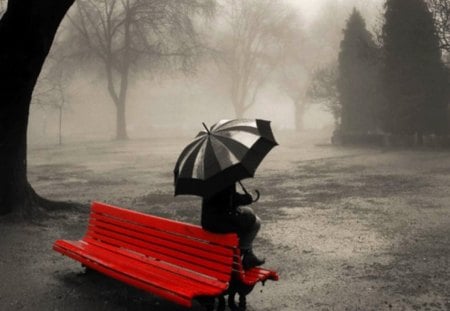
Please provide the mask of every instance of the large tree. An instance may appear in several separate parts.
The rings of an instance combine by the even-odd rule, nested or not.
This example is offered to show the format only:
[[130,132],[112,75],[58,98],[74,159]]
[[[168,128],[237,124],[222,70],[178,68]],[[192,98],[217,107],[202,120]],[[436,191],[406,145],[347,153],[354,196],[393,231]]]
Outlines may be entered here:
[[310,71],[306,62],[305,63],[300,55],[291,55],[284,63],[280,76],[279,87],[282,93],[288,97],[292,101],[295,111],[294,121],[295,119],[295,127],[297,131],[303,130],[303,118],[305,114],[307,106],[307,92],[310,76]]
[[211,13],[214,8],[214,0],[77,0],[75,10],[68,15],[74,30],[66,36],[70,54],[79,61],[89,61],[89,67],[104,73],[108,92],[116,109],[116,139],[127,139],[126,116],[126,105],[131,75],[143,70],[154,71],[165,65],[176,63],[186,67],[199,50],[199,39],[196,32],[194,17],[200,13]]
[[72,4],[74,0],[39,0],[31,1],[9,0],[6,11],[0,21],[0,74],[2,78],[0,85],[0,215],[13,211],[26,215],[30,215],[38,208],[41,201],[38,195],[34,192],[27,179],[27,132],[29,109],[33,90],[44,62],[52,44],[55,34],[62,19]]
[[325,109],[331,113],[334,119],[336,129],[340,128],[341,118],[340,120],[342,108],[339,99],[339,94],[337,90],[338,69],[336,63],[332,62],[332,63],[317,69],[313,72],[307,91],[308,98],[313,102],[324,105]]
[[340,51],[338,59],[338,72],[337,87],[341,108],[341,130],[345,132],[360,133],[365,133],[375,130],[378,124],[378,111],[377,106],[379,103],[378,71],[379,65],[378,50],[370,33],[366,28],[365,22],[358,10],[354,9],[349,18],[343,32],[344,36],[340,44]]
[[295,111],[295,127],[297,131],[303,130],[303,118],[305,114],[307,106],[307,91],[313,69],[310,60],[310,55],[308,55],[306,48],[306,40],[307,40],[302,28],[298,25],[293,33],[291,39],[287,45],[282,60],[282,65],[280,65],[278,82],[281,93],[287,96],[293,103]]
[[420,142],[423,134],[442,134],[446,132],[447,124],[447,93],[446,89],[447,81],[446,71],[442,62],[438,38],[432,16],[423,0],[387,0],[385,7],[385,23],[383,27],[384,60],[383,73],[383,86],[385,97],[385,105],[383,115],[386,130],[390,133],[408,135],[417,134]]

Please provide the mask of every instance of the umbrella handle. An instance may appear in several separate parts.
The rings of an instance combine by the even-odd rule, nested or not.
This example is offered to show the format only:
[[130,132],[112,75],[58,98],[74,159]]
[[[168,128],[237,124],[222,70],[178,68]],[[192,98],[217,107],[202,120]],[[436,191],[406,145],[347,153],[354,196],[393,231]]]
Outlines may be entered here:
[[260,193],[259,190],[254,189],[256,190],[254,190],[256,194],[256,199],[253,199],[252,197],[252,201],[253,203],[258,201],[260,197]]
[[250,195],[250,196],[252,199],[252,203],[256,202],[258,201],[260,197],[260,193],[259,190],[254,190],[256,194],[256,199],[253,199],[253,197],[247,190],[243,185],[240,180],[239,182],[238,180],[238,182],[245,194]]

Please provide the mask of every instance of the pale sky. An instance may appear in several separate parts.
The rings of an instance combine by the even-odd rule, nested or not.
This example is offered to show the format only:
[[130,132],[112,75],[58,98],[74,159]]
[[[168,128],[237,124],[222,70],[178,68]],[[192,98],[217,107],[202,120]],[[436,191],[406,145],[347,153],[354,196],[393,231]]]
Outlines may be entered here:
[[386,0],[285,0],[286,2],[291,4],[299,8],[300,15],[304,18],[305,22],[311,22],[314,18],[320,9],[327,3],[333,2],[342,4],[344,6],[353,6],[357,7],[360,11],[371,10],[375,14],[381,8],[385,1]]
[[315,1],[307,0],[288,0],[286,1],[298,7],[302,13],[303,17],[311,17],[315,15],[320,8],[327,0],[313,0]]

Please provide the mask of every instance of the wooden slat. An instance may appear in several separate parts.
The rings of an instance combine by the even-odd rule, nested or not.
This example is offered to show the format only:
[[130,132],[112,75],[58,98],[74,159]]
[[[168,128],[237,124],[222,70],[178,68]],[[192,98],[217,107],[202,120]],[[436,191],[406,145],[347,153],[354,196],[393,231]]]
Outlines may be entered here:
[[227,282],[220,281],[207,275],[196,273],[190,270],[189,270],[168,264],[159,260],[158,260],[124,250],[89,238],[87,238],[83,241],[91,245],[106,249],[112,252],[116,252],[122,256],[137,260],[152,267],[155,267],[162,270],[166,270],[173,273],[178,274],[185,277],[194,279],[211,287],[214,287],[223,290],[227,288]]
[[205,251],[200,248],[200,243],[179,244],[165,239],[163,235],[162,238],[146,233],[146,230],[137,231],[132,229],[139,229],[141,228],[136,228],[134,224],[128,224],[126,228],[118,225],[112,225],[96,219],[92,219],[90,222],[91,228],[98,228],[102,230],[120,234],[132,239],[149,243],[148,248],[153,248],[154,245],[163,247],[181,253],[191,255],[211,261],[220,262],[229,261],[230,256],[219,255],[213,252],[209,252]]
[[126,237],[96,228],[95,230],[90,229],[88,237],[99,240],[112,245],[129,249],[133,251],[140,252],[145,255],[165,261],[175,265],[181,266],[204,274],[208,274],[221,280],[226,280],[231,272],[231,264],[228,265],[215,263],[197,258],[195,256],[183,255],[171,251],[163,247],[154,246],[152,249],[147,249],[147,244],[141,241],[137,241]]
[[[233,258],[222,256],[215,254],[211,254],[214,260],[210,260],[204,252],[198,254],[197,255],[193,249],[187,249],[181,246],[177,249],[175,245],[168,245],[159,241],[157,241],[139,233],[133,233],[133,236],[128,235],[129,230],[116,228],[117,231],[106,229],[100,226],[89,226],[89,235],[91,231],[96,232],[98,236],[104,235],[111,238],[119,239],[124,242],[121,246],[126,248],[126,243],[130,243],[137,247],[141,247],[142,251],[149,250],[161,252],[164,254],[172,256],[176,258],[181,258],[187,261],[211,267],[220,271],[222,266],[228,266],[232,264]],[[135,249],[135,251],[140,251],[139,249]],[[140,239],[135,236],[141,237]]]
[[173,232],[185,236],[189,236],[198,239],[202,239],[211,243],[226,246],[232,248],[236,248],[238,244],[237,234],[233,233],[227,234],[217,234],[208,232],[204,230],[199,226],[184,223],[138,212],[132,211],[98,202],[94,202],[91,208],[92,212],[109,215],[121,219],[155,228],[164,231]]
[[[112,262],[108,259],[108,253],[102,250],[96,249],[89,244],[78,241],[58,240],[58,246],[67,250],[78,254],[89,260],[97,263],[112,270],[119,271],[124,274],[132,276],[134,278],[146,282],[148,278],[156,287],[166,288],[180,296],[188,298],[192,298],[192,293],[189,287],[185,288],[168,286],[166,278],[155,273],[149,277],[145,274],[136,273],[136,265],[127,265],[125,269],[119,269],[123,265],[123,261],[119,260]],[[117,259],[120,257],[114,257]]]
[[220,245],[212,244],[207,241],[200,239],[194,238],[190,236],[183,236],[179,234],[171,232],[166,231],[162,231],[156,228],[151,227],[147,225],[140,224],[127,221],[128,220],[119,219],[109,215],[96,213],[92,213],[90,219],[97,219],[102,221],[120,226],[129,228],[133,228],[133,230],[145,232],[147,234],[154,236],[160,237],[180,244],[187,245],[191,245],[195,247],[209,252],[218,253],[228,256],[235,251],[228,246],[224,246]]
[[166,289],[158,287],[127,275],[122,273],[119,271],[112,270],[98,262],[90,260],[84,257],[78,253],[61,246],[58,240],[53,247],[54,250],[66,255],[88,267],[125,283],[147,291],[161,297],[179,304],[186,307],[192,307],[192,297],[184,297],[177,294]]
[[269,279],[272,280],[278,280],[278,275],[273,271],[261,268],[254,268],[244,272],[241,278],[241,280],[244,284],[251,285],[255,284],[259,282],[265,281]]
[[91,244],[87,244],[85,248],[88,254],[95,254],[93,258],[98,258],[101,260],[107,260],[113,256],[115,257],[114,263],[114,269],[140,278],[148,282],[154,283],[176,292],[186,294],[193,296],[193,293],[204,295],[209,295],[213,293],[223,291],[222,287],[219,291],[218,287],[212,286],[199,281],[195,274],[191,273],[191,277],[187,277],[179,273],[175,273],[166,269],[162,269],[157,266],[151,266],[139,260],[137,260],[128,256],[123,256],[115,250],[111,251],[104,248],[100,248]]
[[220,279],[227,279],[231,271],[231,264],[227,263],[217,263],[209,261],[190,255],[178,253],[164,247],[153,245],[150,248],[148,243],[141,241],[130,239],[125,236],[108,231],[103,231],[97,227],[95,230],[90,229],[88,238],[89,237],[117,247],[121,247],[127,249],[155,258],[165,261],[178,266],[185,267],[203,274],[210,274],[210,275]]
[[[169,290],[181,296],[192,298],[199,295],[212,295],[223,292],[223,289],[219,289],[215,287],[208,286],[193,279],[184,277],[178,274],[171,273],[165,270],[154,268],[136,260],[131,260],[127,257],[123,257],[114,252],[85,243],[75,243],[68,241],[63,241],[60,245],[69,249],[92,261],[94,261],[112,270],[119,271],[134,278],[164,289]],[[111,255],[115,257],[114,263],[110,261]]]
[[132,223],[123,222],[119,220],[97,214],[92,214],[90,221],[91,226],[98,226],[107,230],[116,231],[131,237],[151,242],[156,244],[163,245],[169,248],[192,254],[215,261],[222,262],[228,257],[232,256],[234,250],[216,245],[207,244],[200,240],[196,240],[188,239],[184,237],[166,232],[164,232]]

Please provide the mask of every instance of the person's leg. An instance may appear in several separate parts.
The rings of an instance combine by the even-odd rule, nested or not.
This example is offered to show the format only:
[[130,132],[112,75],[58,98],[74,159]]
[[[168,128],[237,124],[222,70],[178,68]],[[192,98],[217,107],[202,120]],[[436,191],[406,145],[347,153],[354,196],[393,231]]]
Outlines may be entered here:
[[259,231],[261,226],[261,221],[260,219],[257,215],[256,218],[255,222],[252,227],[248,230],[244,232],[240,232],[239,234],[240,242],[240,246],[241,250],[245,251],[250,250],[253,248],[253,242]]
[[265,260],[263,259],[259,259],[253,252],[253,242],[259,231],[261,226],[261,220],[257,215],[254,224],[246,231],[239,233],[240,243],[240,247],[243,257],[243,261],[242,259],[244,269],[249,269],[264,264]]

